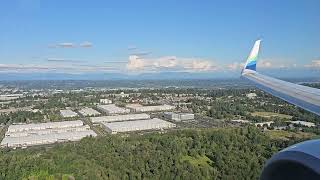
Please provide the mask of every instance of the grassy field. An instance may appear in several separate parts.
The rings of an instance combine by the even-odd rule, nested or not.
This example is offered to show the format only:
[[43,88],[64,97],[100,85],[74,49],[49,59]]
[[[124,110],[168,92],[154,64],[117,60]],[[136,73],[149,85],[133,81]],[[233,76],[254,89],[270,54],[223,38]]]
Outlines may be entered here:
[[315,134],[311,133],[301,132],[292,132],[280,130],[266,130],[265,132],[271,139],[275,139],[288,140],[294,138],[303,139],[307,139],[315,137]]
[[291,119],[292,117],[293,116],[282,114],[270,112],[254,112],[250,114],[253,116],[258,116],[268,118],[273,117],[277,117],[287,119]]
[[206,156],[199,156],[195,157],[189,156],[183,156],[181,159],[181,161],[187,161],[194,166],[211,166],[209,165],[212,161]]

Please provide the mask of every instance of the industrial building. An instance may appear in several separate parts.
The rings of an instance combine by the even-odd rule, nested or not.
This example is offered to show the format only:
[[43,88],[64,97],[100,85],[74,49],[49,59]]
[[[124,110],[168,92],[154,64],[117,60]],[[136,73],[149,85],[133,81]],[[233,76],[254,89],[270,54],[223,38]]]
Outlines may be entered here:
[[0,95],[0,101],[5,101],[14,100],[19,98],[24,97],[24,94],[7,94],[3,95]]
[[44,135],[39,135],[35,134],[27,136],[19,137],[5,137],[1,143],[1,147],[9,147],[13,148],[20,147],[25,147],[29,146],[46,144],[50,144],[58,142],[75,141],[79,140],[87,136],[96,136],[96,132],[95,134],[94,131],[90,130],[85,130],[87,131],[70,132],[56,133],[52,133]]
[[243,123],[244,124],[249,123],[251,122],[247,120],[243,120],[240,119],[236,120],[231,120],[231,122],[236,123]]
[[28,124],[10,125],[7,131],[8,132],[17,132],[35,130],[49,129],[75,127],[83,126],[83,122],[81,120],[77,120],[75,121],[70,121],[52,122],[46,123]]
[[109,122],[122,121],[137,120],[150,119],[150,115],[146,114],[142,113],[144,114],[132,114],[120,115],[108,116],[94,117],[90,118],[93,124],[94,123]]
[[35,134],[42,135],[53,133],[71,132],[82,131],[90,130],[90,127],[88,125],[84,125],[84,126],[73,127],[59,128],[52,128],[37,130],[17,131],[19,132],[6,132],[5,135],[7,137],[20,137],[27,136]]
[[79,109],[79,113],[84,116],[97,116],[101,114],[97,111],[91,108],[84,108],[80,110]]
[[259,127],[264,127],[265,126],[270,127],[272,123],[273,125],[274,121],[269,121],[267,122],[255,123],[253,124],[257,127],[261,126]]
[[256,93],[249,93],[245,95],[247,96],[245,97],[248,97],[250,99],[254,99],[258,96],[257,95]]
[[99,105],[97,106],[98,110],[99,110],[106,113],[107,114],[122,114],[129,113],[130,111],[129,109],[118,107],[114,104],[110,104],[108,105]]
[[315,127],[316,126],[315,123],[304,121],[287,121],[292,124],[305,126],[308,127]]
[[112,100],[108,99],[100,99],[100,103],[103,104],[112,104]]
[[13,125],[9,126],[8,130],[5,134],[5,136],[1,143],[1,147],[8,147],[12,148],[21,147],[25,147],[34,145],[49,144],[59,142],[71,141],[75,141],[79,140],[84,137],[89,136],[96,136],[96,133],[90,129],[89,125],[83,125],[82,121],[66,121],[62,122],[44,123],[35,124]]
[[60,110],[60,113],[62,117],[67,118],[72,117],[76,117],[79,115],[77,113],[71,110],[67,109],[68,110]]
[[161,111],[167,111],[175,109],[175,106],[168,105],[164,104],[166,105],[149,106],[143,106],[139,104],[129,104],[125,106],[130,109],[134,112],[144,112]]
[[179,113],[169,112],[165,112],[164,115],[165,118],[172,120],[178,121],[193,120],[194,118],[194,114],[190,113]]
[[156,118],[153,119],[143,120],[130,121],[116,122],[106,123],[102,123],[105,127],[107,132],[114,134],[121,132],[139,131],[146,130],[159,129],[163,129],[172,128],[176,126],[175,124]]

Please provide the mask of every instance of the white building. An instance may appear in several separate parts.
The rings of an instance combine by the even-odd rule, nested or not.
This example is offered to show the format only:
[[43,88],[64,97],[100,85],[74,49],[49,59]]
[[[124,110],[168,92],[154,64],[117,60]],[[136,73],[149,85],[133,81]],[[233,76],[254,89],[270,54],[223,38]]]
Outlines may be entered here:
[[231,120],[231,122],[238,123],[243,123],[244,124],[249,123],[251,122],[247,120],[243,120],[239,119],[240,120]]
[[119,115],[109,116],[93,117],[90,118],[92,122],[93,123],[110,122],[121,121],[138,120],[146,119],[150,119],[150,115],[146,114],[142,113],[144,114],[133,114]]
[[130,121],[118,122],[106,123],[102,123],[105,127],[108,132],[114,134],[120,132],[140,131],[145,130],[160,129],[164,129],[176,127],[176,125],[174,124],[160,119],[154,118],[155,119],[144,120]]
[[55,122],[47,123],[31,124],[13,125],[9,126],[8,130],[6,133],[4,138],[1,143],[1,147],[9,147],[13,148],[20,147],[25,147],[34,145],[49,144],[59,142],[71,141],[75,141],[79,140],[84,137],[89,136],[96,136],[96,133],[90,129],[89,125],[83,125],[82,121],[64,121],[62,122]]
[[166,105],[150,106],[143,106],[139,104],[129,104],[127,105],[126,106],[126,107],[131,109],[134,112],[144,112],[161,111],[165,111],[174,110],[175,108],[175,106]]
[[70,132],[83,131],[90,130],[90,127],[88,125],[84,125],[82,126],[72,127],[56,128],[52,128],[37,130],[17,131],[19,132],[9,132],[9,131],[5,133],[5,136],[8,137],[20,137],[32,135],[34,134],[41,135],[49,134],[54,133]]
[[60,110],[60,113],[62,117],[67,118],[72,117],[76,117],[79,115],[77,113],[71,110],[67,109],[68,110]]
[[177,121],[192,120],[194,119],[194,114],[190,113],[179,113],[169,112],[165,112],[164,115],[164,117],[168,119]]
[[292,124],[305,126],[308,127],[315,127],[315,123],[304,121],[287,121],[290,122]]
[[97,107],[99,110],[104,112],[108,114],[122,114],[129,113],[130,111],[129,109],[118,107],[114,104],[111,104],[107,105],[98,105]]
[[112,104],[112,100],[108,99],[100,99],[100,103],[103,104]]
[[24,97],[24,94],[8,94],[4,95],[0,95],[0,101],[5,101],[14,100],[19,98]]
[[79,109],[79,113],[84,116],[97,116],[101,114],[97,111],[91,108],[84,108],[80,110]]
[[253,99],[257,97],[256,93],[250,93],[246,94],[246,97],[250,98],[248,99]]
[[77,120],[75,121],[66,121],[56,122],[42,123],[28,124],[10,125],[7,131],[8,132],[17,132],[34,130],[51,129],[57,128],[61,128],[76,127],[83,126],[83,122],[81,120]]
[[273,121],[268,121],[268,122],[254,123],[254,124],[257,128],[258,126],[263,127],[265,124],[267,127],[271,127],[269,126],[275,122]]

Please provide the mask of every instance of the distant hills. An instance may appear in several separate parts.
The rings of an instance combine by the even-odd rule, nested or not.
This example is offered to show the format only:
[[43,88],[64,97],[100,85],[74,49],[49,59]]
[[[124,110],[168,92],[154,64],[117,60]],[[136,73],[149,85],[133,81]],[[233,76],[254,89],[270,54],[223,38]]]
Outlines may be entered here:
[[[114,73],[80,73],[76,74],[72,73],[58,73],[54,72],[42,73],[0,73],[0,81],[28,80],[168,80],[191,79],[218,79],[235,78],[239,78],[241,72],[233,71],[221,71],[217,72],[200,72],[196,73],[186,72],[174,72],[144,73],[136,74]],[[301,69],[290,70],[286,69],[277,69],[269,70],[271,69],[262,71],[265,74],[281,78],[310,78],[308,77],[316,78],[320,78],[320,71],[316,70],[309,71]]]

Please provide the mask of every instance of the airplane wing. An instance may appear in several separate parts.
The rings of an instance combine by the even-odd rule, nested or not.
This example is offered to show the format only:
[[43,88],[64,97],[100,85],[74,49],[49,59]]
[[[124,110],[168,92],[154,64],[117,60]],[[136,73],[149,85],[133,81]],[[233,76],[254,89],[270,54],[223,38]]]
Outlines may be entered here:
[[296,84],[281,80],[277,79],[261,74],[256,71],[257,57],[259,52],[261,40],[257,40],[254,45],[246,62],[241,74],[242,77],[254,83],[256,87],[264,91],[295,105],[313,113],[320,115],[320,89],[317,89]]

